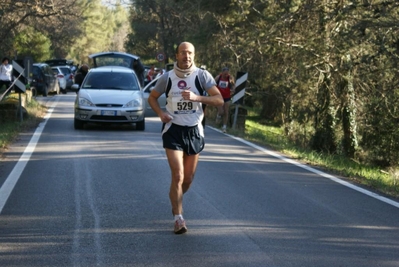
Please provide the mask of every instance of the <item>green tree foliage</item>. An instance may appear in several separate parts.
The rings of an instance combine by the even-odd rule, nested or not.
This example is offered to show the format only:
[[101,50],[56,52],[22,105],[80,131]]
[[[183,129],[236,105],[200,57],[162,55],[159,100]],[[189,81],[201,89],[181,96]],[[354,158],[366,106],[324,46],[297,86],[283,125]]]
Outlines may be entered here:
[[113,36],[111,37],[111,41],[110,50],[117,51],[125,51],[125,47],[124,47],[127,37],[130,32],[130,26],[128,22],[129,20],[128,16],[128,12],[125,6],[122,5],[121,1],[117,1],[114,6],[115,8],[110,10],[112,15],[111,17],[114,21],[113,26],[114,24]]
[[[50,40],[50,46],[47,51],[38,50],[32,51],[31,55],[35,54],[35,58],[68,58],[73,59],[79,63],[87,61],[87,56],[92,53],[96,52],[112,50],[124,51],[123,45],[129,30],[127,11],[122,5],[120,1],[113,1],[115,4],[104,6],[101,0],[47,0],[43,1],[33,0],[22,1],[18,0],[0,0],[0,22],[2,26],[0,29],[0,53],[5,55],[12,56],[18,55],[20,58],[19,52],[27,50],[28,47],[21,47],[21,31],[27,36],[44,36]],[[19,36],[18,45],[15,45],[17,35]],[[18,50],[14,49],[18,46]],[[39,55],[38,51],[43,55]]]
[[399,44],[398,35],[399,4],[395,1],[371,0],[340,1],[336,0],[292,0],[288,1],[246,0],[216,1],[201,0],[194,3],[187,1],[131,1],[131,23],[134,30],[127,41],[128,47],[143,55],[154,54],[159,48],[170,53],[182,39],[192,41],[196,46],[197,62],[209,66],[216,76],[221,66],[229,65],[233,73],[238,70],[249,72],[249,82],[247,90],[250,94],[245,100],[247,105],[254,106],[265,120],[280,124],[292,140],[304,146],[329,153],[338,153],[354,158],[383,165],[397,165],[399,161],[399,135],[397,126],[399,115],[397,106],[398,88],[397,76]]
[[108,8],[101,4],[101,0],[85,0],[80,3],[82,12],[81,15],[83,18],[84,23],[80,25],[82,33],[76,40],[70,52],[70,57],[74,59],[78,62],[87,62],[89,54],[105,51],[108,51],[111,45],[115,27],[115,20],[112,19],[112,11]]
[[6,54],[12,56],[17,55],[13,44],[15,36],[20,32],[29,30],[37,32],[40,32],[50,38],[52,46],[52,50],[61,54],[65,54],[69,43],[67,36],[69,35],[66,29],[73,28],[76,24],[73,23],[78,21],[76,11],[76,3],[78,0],[63,1],[65,0],[47,0],[43,1],[33,0],[0,0],[0,32],[0,50],[1,54]]
[[23,31],[18,34],[15,39],[14,44],[15,51],[18,51],[18,53],[22,58],[25,56],[31,56],[35,62],[42,62],[46,60],[51,57],[51,52],[50,48],[51,44],[50,39],[46,36],[39,32],[37,32],[32,29],[28,27]]
[[[219,1],[194,1],[182,0],[178,1],[174,0],[137,0],[132,3],[130,11],[130,19],[132,31],[128,38],[126,45],[127,50],[134,54],[140,55],[143,57],[154,58],[158,52],[163,52],[166,56],[166,62],[175,60],[175,51],[177,44],[185,40],[190,40],[196,44],[197,58],[197,62],[203,62],[202,57],[210,57],[215,55],[211,50],[212,45],[217,44],[213,39],[213,34],[218,28],[214,19],[212,18],[213,14],[209,10],[218,11],[221,5]],[[225,1],[224,5],[225,9],[229,7],[229,1]],[[225,12],[222,8],[220,12]]]
[[130,19],[132,31],[125,46],[130,53],[146,56],[150,58],[155,58],[156,54],[161,51],[165,53],[167,59],[174,55],[174,45],[180,40],[182,40],[185,25],[181,20],[181,15],[183,12],[183,5],[172,0],[137,0],[130,10]]

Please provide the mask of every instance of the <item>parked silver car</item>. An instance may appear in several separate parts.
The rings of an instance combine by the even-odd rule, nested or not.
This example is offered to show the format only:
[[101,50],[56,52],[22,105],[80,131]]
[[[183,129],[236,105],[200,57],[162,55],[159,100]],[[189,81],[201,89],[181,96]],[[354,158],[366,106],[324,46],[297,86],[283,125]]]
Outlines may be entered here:
[[69,65],[64,65],[66,66],[55,66],[57,67],[61,70],[64,75],[66,79],[66,88],[68,89],[72,88],[71,87],[74,83],[74,75],[72,69]]
[[105,66],[91,69],[86,76],[81,87],[75,83],[71,89],[77,92],[75,103],[74,124],[74,129],[83,129],[85,123],[91,122],[108,123],[135,123],[137,130],[145,130],[145,102],[143,96],[143,91],[139,84],[137,76],[133,70],[125,67],[113,66]]
[[70,60],[59,58],[60,59],[56,59],[46,60],[45,63],[47,64],[51,67],[60,67],[60,69],[64,75],[66,79],[66,88],[69,90],[74,82],[74,73],[76,66],[74,65],[72,60]]

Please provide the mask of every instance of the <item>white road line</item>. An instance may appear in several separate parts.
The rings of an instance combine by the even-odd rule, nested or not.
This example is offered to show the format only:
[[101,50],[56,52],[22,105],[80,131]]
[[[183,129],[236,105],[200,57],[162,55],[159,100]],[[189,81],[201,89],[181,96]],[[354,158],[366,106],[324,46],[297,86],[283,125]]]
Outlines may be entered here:
[[[357,191],[364,194],[379,200],[395,207],[399,209],[399,202],[394,201],[390,199],[377,194],[340,179],[332,175],[323,172],[308,166],[300,163],[288,158],[286,158],[270,150],[269,150],[237,137],[223,133],[226,135],[236,140],[270,155],[291,164],[295,165],[308,171],[329,179],[335,182]],[[212,129],[221,133],[223,131],[210,126],[206,126]]]
[[56,99],[52,104],[45,117],[44,118],[44,122],[40,123],[38,127],[34,133],[28,145],[21,156],[11,172],[3,184],[0,189],[0,215],[11,193],[18,181],[31,156],[34,151],[43,130],[55,107],[58,102],[59,97],[52,97]]

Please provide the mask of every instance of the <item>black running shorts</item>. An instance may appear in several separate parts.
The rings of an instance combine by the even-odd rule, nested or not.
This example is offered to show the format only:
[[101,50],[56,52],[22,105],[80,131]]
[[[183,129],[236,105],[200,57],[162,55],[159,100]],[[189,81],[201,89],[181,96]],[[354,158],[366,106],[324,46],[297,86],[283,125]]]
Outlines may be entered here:
[[172,124],[168,130],[162,135],[163,143],[163,147],[174,150],[184,151],[188,155],[194,155],[200,153],[204,148],[205,143],[204,141],[204,137],[199,134],[198,126],[192,126],[192,127],[176,125],[177,124]]

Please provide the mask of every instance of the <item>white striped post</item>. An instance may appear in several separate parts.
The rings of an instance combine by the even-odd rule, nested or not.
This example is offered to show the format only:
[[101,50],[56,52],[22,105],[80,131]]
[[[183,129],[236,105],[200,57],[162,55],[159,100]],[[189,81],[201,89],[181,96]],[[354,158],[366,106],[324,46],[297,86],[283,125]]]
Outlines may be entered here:
[[237,75],[235,92],[232,98],[232,103],[235,104],[235,111],[233,123],[232,128],[235,129],[236,127],[238,113],[238,109],[240,104],[243,104],[243,98],[245,94],[246,80],[247,82],[248,77],[248,73],[244,72],[237,72]]
[[21,93],[25,93],[26,91],[26,85],[19,79],[22,77],[24,81],[25,79],[25,69],[19,65],[16,61],[13,60],[12,62],[14,78],[14,84],[17,88],[13,87],[15,88],[15,92],[18,92],[19,98],[19,107],[18,111],[21,123],[23,121],[22,104],[22,102]]
[[22,81],[23,80],[25,80],[25,69],[19,65],[16,61],[13,60],[12,62],[13,70],[15,85],[18,89],[20,91],[24,93],[25,93],[26,89],[26,85],[18,78],[23,77]]

